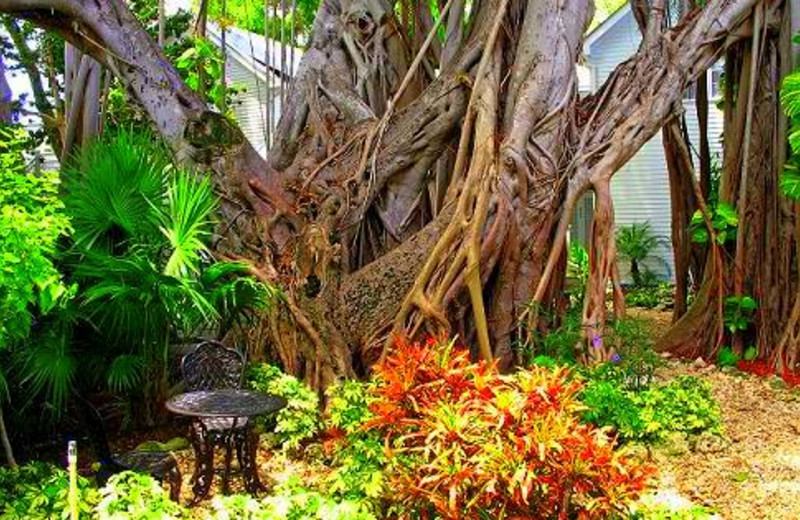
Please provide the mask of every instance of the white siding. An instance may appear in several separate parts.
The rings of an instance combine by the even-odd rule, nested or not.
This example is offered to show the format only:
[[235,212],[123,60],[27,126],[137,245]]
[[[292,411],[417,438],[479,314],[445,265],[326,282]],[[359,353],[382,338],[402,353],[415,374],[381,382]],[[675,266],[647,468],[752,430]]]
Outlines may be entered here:
[[[267,95],[266,82],[258,75],[233,56],[229,56],[226,68],[226,76],[229,86],[244,88],[235,98],[232,108],[237,122],[247,138],[261,155],[265,157],[267,152],[266,135],[266,101]],[[280,116],[279,88],[276,84],[278,78],[274,78],[272,87],[273,93],[272,97],[274,106],[273,113],[275,118]]]
[[[672,252],[668,244],[671,236],[671,210],[668,175],[662,146],[660,132],[655,137],[645,144],[627,164],[616,173],[612,181],[612,192],[615,208],[615,218],[617,226],[648,221],[656,234],[664,238],[666,245],[661,247],[653,254],[664,261],[654,260],[647,262],[648,267],[665,278],[673,278],[674,266]],[[594,40],[586,51],[588,64],[593,76],[592,81],[594,90],[601,85],[618,65],[637,51],[640,40],[638,28],[629,9],[615,24]],[[721,154],[720,136],[722,131],[722,113],[712,104],[709,110],[709,143],[713,154]],[[685,104],[688,133],[695,149],[698,141],[698,125],[694,100],[687,100]],[[621,261],[620,268],[625,278],[627,266]]]

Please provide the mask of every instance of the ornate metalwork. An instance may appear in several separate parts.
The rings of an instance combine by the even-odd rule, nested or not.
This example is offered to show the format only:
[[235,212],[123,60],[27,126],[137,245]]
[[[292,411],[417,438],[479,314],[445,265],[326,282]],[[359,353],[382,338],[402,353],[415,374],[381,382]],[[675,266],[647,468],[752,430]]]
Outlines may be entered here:
[[221,343],[209,340],[201,343],[191,352],[182,358],[181,369],[188,388],[192,390],[213,390],[241,388],[245,364],[244,356],[237,351],[226,347]]
[[245,488],[251,493],[256,493],[266,490],[258,477],[257,464],[258,437],[252,427],[253,423],[251,417],[275,412],[286,406],[286,400],[280,397],[243,390],[227,390],[189,392],[171,398],[166,405],[169,410],[175,413],[193,417],[190,433],[191,440],[196,456],[195,471],[193,477],[194,504],[208,496],[214,479],[214,449],[219,447],[225,450],[222,483],[223,492],[228,494],[233,454],[236,454]]

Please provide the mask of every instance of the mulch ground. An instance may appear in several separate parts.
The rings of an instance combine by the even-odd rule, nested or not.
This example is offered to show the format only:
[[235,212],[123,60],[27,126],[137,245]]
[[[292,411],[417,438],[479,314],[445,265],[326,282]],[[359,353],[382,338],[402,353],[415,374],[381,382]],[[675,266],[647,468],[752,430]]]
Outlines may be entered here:
[[713,366],[701,366],[697,363],[669,361],[659,374],[666,378],[681,374],[698,376],[711,382],[714,395],[721,407],[725,436],[731,442],[722,444],[715,453],[694,452],[678,457],[657,456],[656,461],[660,471],[660,489],[677,490],[683,496],[697,503],[712,507],[724,520],[800,520],[800,388],[789,389],[783,382],[776,378],[765,379],[732,370],[720,370]]
[[[655,455],[660,472],[659,489],[671,493],[677,493],[693,502],[711,507],[723,520],[800,520],[800,387],[790,388],[778,377],[763,378],[730,368],[722,369],[696,361],[669,360],[658,372],[659,378],[668,379],[682,374],[700,377],[712,383],[713,393],[721,408],[726,440],[713,452],[695,452],[675,457]],[[631,308],[631,314],[651,322],[654,334],[665,331],[671,323],[671,312]]]

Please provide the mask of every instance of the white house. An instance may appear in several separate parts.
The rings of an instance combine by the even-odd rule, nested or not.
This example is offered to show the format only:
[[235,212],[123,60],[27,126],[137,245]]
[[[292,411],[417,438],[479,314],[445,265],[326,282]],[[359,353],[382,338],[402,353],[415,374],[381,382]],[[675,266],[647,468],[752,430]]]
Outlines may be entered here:
[[[235,97],[232,109],[237,122],[245,135],[262,156],[266,156],[274,129],[281,112],[281,87],[282,83],[284,96],[288,94],[289,83],[291,78],[297,70],[302,56],[301,50],[287,46],[281,48],[280,43],[241,29],[230,27],[225,31],[225,46],[227,50],[226,73],[227,85],[244,90]],[[222,32],[211,23],[208,28],[208,36],[211,41],[221,47],[222,43]],[[287,62],[282,66],[283,59]]]
[[[266,39],[264,36],[234,27],[227,27],[224,34],[226,55],[226,85],[243,90],[236,98],[231,108],[238,124],[247,138],[262,156],[266,156],[271,136],[281,112],[281,101],[280,96],[282,83],[286,94],[291,76],[296,72],[302,57],[302,51],[288,46],[281,47],[279,42]],[[166,9],[168,14],[173,14],[179,10],[192,10],[192,0],[167,0]],[[210,22],[207,27],[207,38],[221,48],[223,36],[220,27]],[[268,106],[268,98],[272,102]]]
[[[671,210],[668,175],[660,132],[655,137],[645,144],[625,166],[615,174],[611,184],[617,226],[646,221],[650,223],[653,230],[668,243],[671,235]],[[579,76],[582,89],[588,93],[600,87],[617,66],[637,51],[641,40],[641,36],[629,4],[627,3],[589,33],[584,42],[585,68]],[[720,140],[723,126],[723,113],[715,104],[719,97],[718,86],[722,67],[720,63],[708,73],[709,110],[708,135],[713,162],[715,155],[721,163],[722,147]],[[685,117],[693,152],[696,160],[698,137],[698,123],[693,91],[684,97]],[[646,261],[647,267],[665,278],[673,278],[673,258],[671,248],[665,244],[655,254],[664,261]],[[586,204],[576,216],[573,235],[580,239],[585,239],[591,217],[591,199],[587,198]],[[620,266],[625,277],[625,266],[623,261]]]

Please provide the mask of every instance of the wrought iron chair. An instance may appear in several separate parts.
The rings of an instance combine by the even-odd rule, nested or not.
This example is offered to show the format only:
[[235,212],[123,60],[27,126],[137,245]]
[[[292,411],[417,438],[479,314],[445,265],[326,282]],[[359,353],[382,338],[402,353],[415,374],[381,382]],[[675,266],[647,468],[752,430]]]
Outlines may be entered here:
[[181,364],[182,375],[190,391],[206,390],[237,389],[242,387],[244,377],[245,359],[243,355],[237,351],[227,347],[218,341],[207,340],[200,343],[190,352],[183,357]]
[[105,426],[105,421],[99,410],[93,406],[90,402],[78,394],[76,398],[77,409],[76,417],[81,429],[87,433],[95,455],[99,463],[97,474],[97,481],[103,486],[110,476],[123,471],[130,470],[151,475],[169,487],[170,498],[177,503],[180,497],[182,478],[177,459],[172,452],[162,451],[145,452],[136,450],[123,453],[112,454]]
[[[242,388],[246,363],[244,356],[236,350],[227,347],[218,341],[206,340],[197,345],[195,349],[183,357],[181,364],[181,371],[188,390],[193,391],[233,390]],[[207,458],[207,464],[213,464],[212,455],[214,446],[225,447],[225,462],[224,487],[227,488],[233,449],[235,449],[240,469],[244,464],[244,446],[246,438],[251,432],[249,417],[223,418],[199,418],[192,425],[192,437],[197,455]],[[211,483],[200,483],[200,487],[207,487]]]

